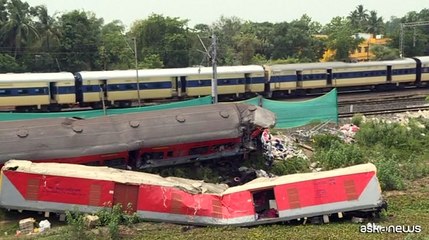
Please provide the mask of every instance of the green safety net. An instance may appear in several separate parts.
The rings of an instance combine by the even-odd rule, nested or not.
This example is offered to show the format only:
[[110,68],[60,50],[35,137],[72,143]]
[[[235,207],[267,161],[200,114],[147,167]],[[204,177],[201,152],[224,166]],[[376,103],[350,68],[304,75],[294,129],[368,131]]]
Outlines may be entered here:
[[[314,122],[325,122],[327,121],[338,122],[337,90],[333,89],[332,91],[320,97],[311,100],[290,102],[269,100],[261,97],[257,97],[241,102],[261,106],[275,113],[277,117],[277,121],[276,128],[284,129],[302,126]],[[0,113],[0,121],[10,121],[45,118],[67,118],[65,117],[92,118],[107,115],[113,115],[149,111],[169,109],[179,108],[211,104],[211,96],[207,96],[200,98],[178,102],[150,106],[120,109],[107,109],[105,113],[103,110],[78,111],[51,113]]]
[[0,113],[0,121],[8,121],[27,120],[31,119],[52,118],[69,118],[73,117],[84,118],[92,118],[101,116],[106,115],[112,115],[141,112],[159,110],[188,107],[195,106],[211,104],[212,100],[211,96],[208,96],[199,98],[185,101],[169,103],[150,106],[138,107],[122,109],[106,109],[106,111],[102,110],[75,111],[67,112],[41,113],[10,113],[8,112]]
[[296,101],[292,102],[280,101],[276,101],[258,97],[243,101],[246,103],[260,106],[273,112],[276,114],[277,120],[276,128],[282,129],[303,126],[313,122],[325,122],[329,121],[338,123],[337,91],[338,90],[334,89],[321,97],[305,101]]

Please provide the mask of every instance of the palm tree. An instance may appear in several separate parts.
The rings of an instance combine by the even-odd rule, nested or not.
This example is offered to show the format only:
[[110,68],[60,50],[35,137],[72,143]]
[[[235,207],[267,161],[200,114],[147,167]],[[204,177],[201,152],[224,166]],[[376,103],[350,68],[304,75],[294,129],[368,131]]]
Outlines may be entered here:
[[38,29],[40,38],[39,41],[40,46],[48,51],[54,46],[59,44],[59,32],[57,27],[55,18],[51,17],[48,13],[47,7],[43,5],[39,6],[35,7],[35,11],[39,20],[36,24],[36,28]]
[[367,22],[368,18],[368,11],[362,6],[364,5],[358,5],[354,11],[352,11],[348,17],[349,20],[350,18],[351,26],[356,29],[353,31],[357,32],[365,30],[365,26]]
[[378,17],[376,11],[371,11],[370,14],[369,19],[368,17],[367,31],[372,34],[374,38],[377,34],[381,33],[384,28],[384,24],[383,19],[382,17]]
[[358,18],[357,11],[352,11],[348,17],[347,17],[350,21],[351,26],[355,29],[358,29],[359,27],[359,20]]
[[363,5],[358,5],[356,8],[357,14],[358,18],[362,21],[366,20],[368,17],[368,10],[364,9]]
[[31,17],[32,17],[31,11],[28,3],[24,3],[19,0],[12,0],[7,3],[7,10],[9,14],[9,18],[7,22],[0,28],[0,38],[2,42],[12,48],[14,52],[14,58],[16,58],[20,50],[27,44],[27,40],[32,37],[38,37],[38,33],[35,27]]

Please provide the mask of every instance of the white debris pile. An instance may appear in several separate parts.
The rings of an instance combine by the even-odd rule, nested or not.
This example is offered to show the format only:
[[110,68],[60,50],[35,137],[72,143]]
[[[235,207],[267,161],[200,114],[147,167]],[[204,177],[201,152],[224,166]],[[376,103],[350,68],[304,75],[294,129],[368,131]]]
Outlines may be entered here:
[[347,143],[351,143],[354,142],[354,138],[355,134],[361,129],[359,127],[353,124],[345,124],[339,128],[338,135],[343,141]]
[[[410,119],[414,119],[418,118],[429,119],[429,111],[422,111],[420,110],[416,112],[409,112],[398,114],[395,115],[392,121],[394,122],[398,122],[404,126],[407,126],[409,123]],[[419,126],[423,128],[424,128],[424,125]]]
[[322,171],[322,168],[320,167],[318,167],[320,163],[318,162],[312,162],[309,167],[312,172],[318,172]]
[[275,135],[270,134],[268,130],[266,130],[262,133],[261,140],[263,145],[264,155],[267,160],[270,164],[275,160],[286,160],[295,157],[303,158],[304,159],[308,159],[307,157],[301,149],[299,149],[294,140],[291,138],[282,134],[274,136]]

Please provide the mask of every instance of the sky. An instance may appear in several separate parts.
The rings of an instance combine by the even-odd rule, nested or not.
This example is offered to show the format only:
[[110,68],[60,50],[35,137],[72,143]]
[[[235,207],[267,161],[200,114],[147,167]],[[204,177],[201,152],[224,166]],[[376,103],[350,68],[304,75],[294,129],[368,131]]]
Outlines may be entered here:
[[177,17],[190,20],[188,26],[192,27],[199,23],[210,24],[214,23],[222,16],[229,17],[236,16],[243,20],[247,20],[255,22],[262,22],[266,21],[275,23],[284,21],[289,22],[295,19],[299,19],[305,13],[314,20],[324,24],[328,23],[333,17],[340,16],[348,16],[359,4],[363,5],[365,9],[377,11],[378,15],[383,17],[385,21],[390,19],[391,16],[401,17],[411,11],[419,11],[425,8],[429,8],[428,0],[324,0],[212,0],[210,1],[204,0],[92,0],[26,0],[31,6],[42,5],[46,5],[50,14],[59,13],[63,13],[74,10],[81,10],[94,12],[98,18],[104,18],[105,24],[114,20],[121,20],[128,29],[134,21],[144,19],[154,13],[170,17]]

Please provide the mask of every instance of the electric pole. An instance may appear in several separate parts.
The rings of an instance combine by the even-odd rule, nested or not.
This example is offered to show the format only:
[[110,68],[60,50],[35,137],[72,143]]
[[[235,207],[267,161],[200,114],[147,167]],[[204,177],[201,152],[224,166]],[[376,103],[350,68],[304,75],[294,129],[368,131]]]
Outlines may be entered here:
[[216,60],[217,54],[217,45],[216,36],[214,33],[211,38],[212,38],[212,49],[211,47],[212,52],[210,56],[211,56],[213,73],[212,76],[211,88],[212,96],[212,103],[215,104],[218,102],[217,83],[217,58]]
[[413,22],[405,23],[401,23],[400,28],[400,44],[399,48],[400,52],[400,58],[403,58],[403,47],[404,29],[406,27],[413,27],[414,29],[414,33],[413,46],[415,46],[415,41],[416,41],[415,37],[416,33],[415,31],[415,27],[420,26],[422,26],[429,25],[429,21],[422,21],[418,22]]
[[136,39],[135,37],[133,38],[134,42],[134,50],[135,60],[136,76],[137,90],[138,102],[138,106],[141,107],[141,103],[140,90],[139,82],[138,67],[138,63],[137,48]]

